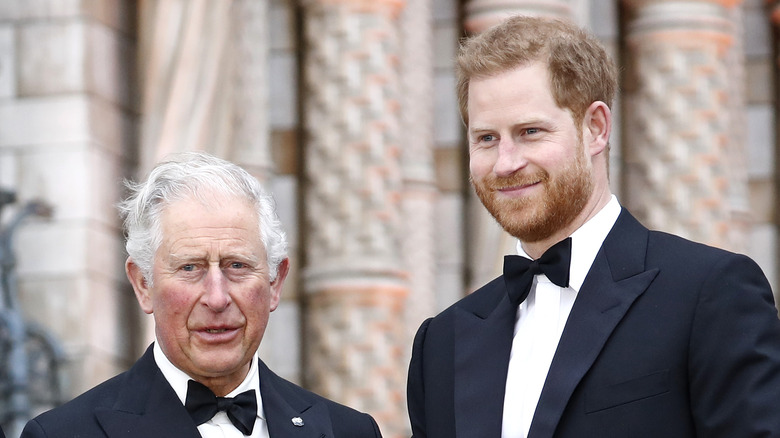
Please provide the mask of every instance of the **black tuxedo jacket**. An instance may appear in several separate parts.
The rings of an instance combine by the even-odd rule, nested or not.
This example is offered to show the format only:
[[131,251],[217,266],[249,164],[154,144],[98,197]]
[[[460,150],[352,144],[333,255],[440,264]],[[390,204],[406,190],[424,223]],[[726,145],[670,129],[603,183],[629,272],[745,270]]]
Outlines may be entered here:
[[[624,209],[600,250],[575,301],[550,368],[529,432],[529,438],[591,438],[780,437],[780,326],[770,287],[759,267],[747,257],[698,244],[664,233],[648,231]],[[507,370],[517,309],[510,305],[502,276],[422,324],[415,338],[408,377],[408,406],[414,438],[500,437]]]
[[[200,437],[197,427],[154,361],[152,346],[146,352],[131,369],[97,386],[64,405],[42,414],[29,422],[21,434],[23,438],[41,437],[54,438],[76,437],[195,438]],[[351,438],[382,437],[372,417],[331,401],[305,390],[273,373],[261,360],[259,364],[260,389],[270,437]],[[300,417],[305,422],[301,428],[292,423],[293,417]]]

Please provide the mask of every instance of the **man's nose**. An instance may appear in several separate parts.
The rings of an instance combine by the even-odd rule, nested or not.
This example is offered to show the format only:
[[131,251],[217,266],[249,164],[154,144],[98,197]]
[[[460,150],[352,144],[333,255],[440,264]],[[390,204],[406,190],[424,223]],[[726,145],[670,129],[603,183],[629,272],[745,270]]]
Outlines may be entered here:
[[494,163],[493,172],[500,177],[505,177],[511,175],[526,166],[528,162],[525,156],[525,152],[521,146],[510,140],[503,139],[499,142],[496,162]]
[[210,308],[215,311],[224,311],[232,301],[232,299],[229,293],[228,282],[226,277],[219,266],[211,265],[205,279],[205,292],[203,296],[204,303]]

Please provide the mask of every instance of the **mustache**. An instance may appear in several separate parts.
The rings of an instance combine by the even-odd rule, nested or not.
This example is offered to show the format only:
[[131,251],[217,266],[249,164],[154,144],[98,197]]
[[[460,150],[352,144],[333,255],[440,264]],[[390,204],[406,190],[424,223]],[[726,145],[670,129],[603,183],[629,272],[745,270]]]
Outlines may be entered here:
[[546,182],[549,178],[549,173],[545,171],[541,170],[530,174],[514,174],[507,177],[498,177],[492,174],[488,175],[483,181],[484,186],[493,190],[499,190],[508,188],[528,185],[541,182]]

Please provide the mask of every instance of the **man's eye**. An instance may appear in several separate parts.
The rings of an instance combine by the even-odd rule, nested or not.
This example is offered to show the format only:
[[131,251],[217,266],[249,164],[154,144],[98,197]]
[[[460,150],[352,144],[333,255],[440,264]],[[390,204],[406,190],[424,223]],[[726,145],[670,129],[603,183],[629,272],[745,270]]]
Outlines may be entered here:
[[233,269],[241,269],[247,266],[246,265],[246,264],[239,262],[232,262],[229,266]]
[[496,137],[495,136],[491,134],[486,134],[488,135],[484,135],[481,137],[481,141],[488,142],[490,142],[495,141]]
[[195,270],[196,268],[197,267],[193,264],[186,264],[181,267],[182,270],[187,272],[191,272]]
[[536,134],[540,132],[540,129],[536,128],[529,128],[525,130],[525,134],[527,135],[531,135]]

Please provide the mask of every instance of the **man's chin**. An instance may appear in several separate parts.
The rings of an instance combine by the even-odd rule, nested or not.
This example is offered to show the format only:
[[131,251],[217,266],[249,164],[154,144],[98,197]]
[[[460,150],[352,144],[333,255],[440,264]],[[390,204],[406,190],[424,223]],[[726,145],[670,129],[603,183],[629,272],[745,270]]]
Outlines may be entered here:
[[532,243],[544,240],[550,237],[551,233],[547,230],[542,230],[531,228],[526,227],[522,228],[510,228],[504,227],[505,231],[512,236],[523,242]]
[[529,211],[527,208],[523,215],[518,215],[516,209],[513,215],[508,216],[504,215],[493,215],[496,220],[508,234],[524,242],[531,243],[544,240],[550,237],[556,232],[558,227],[545,215],[537,211]]

